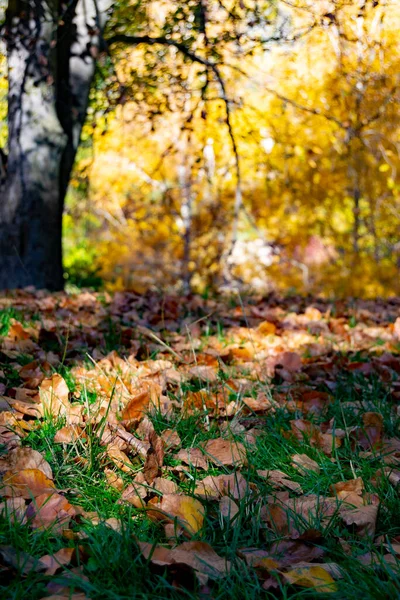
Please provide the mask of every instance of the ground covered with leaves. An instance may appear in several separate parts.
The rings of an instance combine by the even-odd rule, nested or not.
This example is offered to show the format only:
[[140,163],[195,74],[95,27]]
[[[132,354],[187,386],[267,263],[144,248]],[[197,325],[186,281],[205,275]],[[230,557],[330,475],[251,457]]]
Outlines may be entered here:
[[270,598],[331,597],[394,598],[400,595],[399,411],[400,389],[400,300],[335,303],[310,298],[220,299],[162,297],[119,293],[113,296],[87,293],[73,296],[25,291],[0,298],[0,477],[0,596],[6,598],[115,598]]

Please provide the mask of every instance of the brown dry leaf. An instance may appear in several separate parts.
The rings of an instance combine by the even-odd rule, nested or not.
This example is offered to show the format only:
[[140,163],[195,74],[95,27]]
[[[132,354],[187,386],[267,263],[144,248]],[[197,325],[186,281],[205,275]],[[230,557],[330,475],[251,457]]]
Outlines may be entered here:
[[49,464],[39,452],[29,447],[21,447],[12,450],[4,457],[0,458],[0,473],[7,471],[17,472],[26,469],[37,469],[43,472],[49,479],[53,479],[52,469]]
[[354,507],[349,507],[346,503],[349,502],[348,497],[345,504],[340,507],[339,512],[342,519],[347,526],[355,526],[357,534],[361,537],[373,537],[375,533],[376,523],[378,512],[378,505],[370,505]]
[[243,402],[251,411],[256,412],[260,412],[264,413],[265,412],[274,411],[276,407],[277,403],[273,401],[264,393],[259,393],[256,398],[246,397],[243,398]]
[[298,372],[302,367],[302,362],[299,353],[286,351],[279,354],[275,357],[275,365],[281,365],[284,369],[290,373]]
[[320,472],[320,468],[317,462],[310,458],[305,454],[296,454],[292,456],[292,466],[302,474],[306,476],[309,471],[311,471],[318,473]]
[[121,413],[121,419],[130,423],[140,421],[144,417],[147,410],[148,410],[151,398],[150,391],[147,389],[132,397],[124,408]]
[[202,528],[203,524],[205,511],[203,506],[199,501],[192,497],[184,495],[170,494],[165,494],[158,506],[154,508],[152,507],[148,512],[149,516],[155,520],[167,521],[172,523],[177,519],[178,524],[185,528],[188,533],[195,534]]
[[162,439],[152,430],[149,436],[150,447],[148,451],[143,469],[143,473],[146,480],[148,484],[151,484],[156,477],[161,473],[161,468],[163,464],[164,458],[164,444]]
[[52,377],[43,380],[39,388],[39,392],[41,403],[41,407],[43,414],[47,414],[54,417],[63,416],[67,416],[71,408],[69,400],[69,390],[65,381],[61,375],[57,374],[53,374]]
[[[331,485],[331,491],[335,494],[343,493],[344,492],[353,493],[361,496],[364,490],[364,484],[362,478],[358,476],[358,478],[351,480],[339,482]],[[343,495],[340,496],[343,497]]]
[[62,548],[56,552],[52,555],[45,555],[40,558],[41,563],[43,563],[47,568],[44,574],[48,576],[52,576],[63,566],[70,564],[71,561],[75,554],[75,548]]
[[161,434],[161,438],[163,441],[166,450],[173,448],[173,449],[178,448],[181,444],[181,440],[178,433],[174,430],[168,429]]
[[203,452],[198,448],[192,448],[188,449],[181,449],[175,456],[175,458],[179,459],[185,464],[198,468],[206,470],[208,469],[208,464],[207,457],[205,457]]
[[67,528],[72,517],[76,516],[77,512],[75,508],[71,505],[65,497],[57,493],[48,494],[44,493],[35,498],[28,507],[26,512],[26,516],[31,526],[36,529],[46,529],[50,528],[54,531],[58,533]]
[[2,491],[3,495],[7,497],[21,497],[27,499],[35,498],[46,492],[50,493],[54,492],[55,488],[53,481],[48,478],[40,469],[24,469],[16,473],[9,471],[4,474],[3,483],[4,487]]
[[228,573],[230,569],[230,562],[217,554],[210,545],[204,542],[197,541],[195,542],[185,542],[172,549],[159,546],[154,546],[146,542],[138,542],[139,547],[144,557],[149,560],[154,564],[161,566],[179,565],[186,565],[198,572],[214,579],[218,578]]
[[230,496],[236,500],[246,497],[250,491],[249,485],[241,473],[237,472],[229,475],[208,476],[198,483],[195,489],[195,495],[206,498],[210,500],[216,500],[224,496]]
[[107,454],[109,458],[113,461],[115,465],[123,471],[127,473],[131,473],[133,468],[133,464],[125,453],[121,451],[119,447],[114,445],[109,445],[107,449]]
[[208,459],[212,462],[217,465],[233,466],[240,467],[247,464],[246,450],[242,443],[221,439],[223,438],[211,439],[205,444],[204,449]]
[[258,476],[268,479],[270,484],[276,489],[287,488],[297,493],[303,494],[302,486],[299,483],[295,482],[288,478],[288,475],[281,471],[276,469],[271,470],[257,470]]
[[383,424],[383,418],[381,414],[376,412],[367,412],[362,415],[363,427],[358,432],[358,441],[364,450],[378,449],[382,444]]
[[123,479],[110,469],[106,468],[104,471],[105,477],[106,475],[107,482],[110,486],[119,491],[122,491],[125,485]]
[[[281,568],[288,567],[304,561],[313,561],[322,558],[325,552],[325,550],[319,546],[307,544],[303,541],[299,540],[281,540],[273,543],[269,551],[269,555],[276,559],[279,563]],[[317,543],[319,541],[318,537],[316,541]]]
[[156,477],[152,483],[152,487],[156,490],[163,494],[174,494],[178,493],[178,487],[176,483],[171,480],[160,477]]
[[61,443],[72,444],[78,440],[86,437],[85,433],[80,428],[75,425],[67,425],[56,432],[54,439],[54,443]]
[[337,591],[337,587],[331,575],[321,566],[312,566],[308,567],[298,567],[287,572],[281,573],[285,580],[292,585],[308,588],[312,588],[321,593],[332,593]]
[[203,365],[199,365],[189,369],[189,374],[191,378],[198,379],[205,382],[211,383],[215,383],[218,379],[217,369],[215,367]]
[[0,504],[0,515],[8,519],[12,522],[25,522],[25,514],[26,506],[25,499],[18,497],[14,497],[6,500]]
[[239,507],[233,499],[228,496],[223,496],[219,503],[219,511],[222,516],[230,521],[232,521],[239,512]]
[[126,489],[123,492],[121,497],[120,502],[127,502],[131,504],[137,508],[144,508],[146,504],[144,500],[149,492],[149,487],[146,482],[145,478],[142,472],[139,472],[134,478],[133,483],[128,485]]
[[0,545],[0,555],[2,563],[11,566],[13,569],[20,570],[23,575],[27,575],[33,572],[40,572],[45,571],[46,567],[40,560],[20,550],[17,550],[11,546],[7,545]]

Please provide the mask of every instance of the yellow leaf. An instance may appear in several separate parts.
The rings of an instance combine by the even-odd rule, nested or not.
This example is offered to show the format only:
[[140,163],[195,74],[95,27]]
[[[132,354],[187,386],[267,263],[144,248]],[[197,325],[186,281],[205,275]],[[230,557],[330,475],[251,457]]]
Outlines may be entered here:
[[337,591],[337,587],[331,575],[321,566],[312,566],[310,567],[303,567],[292,569],[292,570],[282,574],[284,577],[290,584],[308,588],[314,588],[320,592],[328,593]]

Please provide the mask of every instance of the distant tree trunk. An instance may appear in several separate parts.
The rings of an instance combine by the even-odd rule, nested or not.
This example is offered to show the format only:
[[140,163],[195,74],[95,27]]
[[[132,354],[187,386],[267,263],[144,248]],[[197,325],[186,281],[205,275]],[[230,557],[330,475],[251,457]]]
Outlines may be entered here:
[[9,89],[8,100],[8,129],[9,133],[7,175],[2,189],[0,207],[0,289],[32,286],[54,290],[63,289],[62,251],[62,216],[65,197],[85,117],[99,43],[97,32],[99,28],[96,6],[93,0],[77,0],[67,5],[61,15],[60,0],[10,0],[7,12],[6,41],[7,45]]

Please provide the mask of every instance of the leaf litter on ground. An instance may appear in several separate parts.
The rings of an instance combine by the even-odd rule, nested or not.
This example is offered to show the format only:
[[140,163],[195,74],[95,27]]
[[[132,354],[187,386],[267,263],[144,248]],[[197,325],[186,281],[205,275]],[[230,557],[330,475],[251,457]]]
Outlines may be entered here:
[[[102,597],[102,587],[95,584],[93,536],[98,528],[124,539],[124,528],[131,532],[132,561],[147,573],[155,590],[166,574],[165,598],[180,586],[208,595],[234,578],[235,569],[252,571],[260,588],[280,596],[285,588],[310,590],[310,594],[339,593],[357,570],[369,567],[372,580],[381,586],[390,567],[390,583],[400,590],[398,569],[400,546],[398,486],[400,479],[399,399],[400,351],[398,328],[400,301],[338,303],[300,298],[249,299],[232,308],[226,300],[118,293],[111,297],[86,292],[73,296],[22,291],[0,298],[3,311],[11,306],[24,315],[24,325],[11,317],[9,329],[1,339],[1,378],[0,431],[1,518],[5,524],[0,560],[10,581],[28,581],[30,572],[47,584],[47,596]],[[47,535],[49,553],[18,547],[12,527]],[[110,323],[119,342],[115,348],[108,347]],[[27,556],[24,565],[15,556]]]

